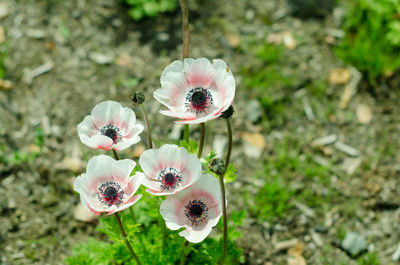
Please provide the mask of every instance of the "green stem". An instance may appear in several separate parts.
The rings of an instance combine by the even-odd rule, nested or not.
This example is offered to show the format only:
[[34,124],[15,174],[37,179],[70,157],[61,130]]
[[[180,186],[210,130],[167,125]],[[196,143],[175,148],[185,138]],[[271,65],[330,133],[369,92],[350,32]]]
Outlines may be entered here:
[[167,235],[166,225],[165,222],[161,222],[163,223],[162,234],[162,248],[164,251],[165,247],[165,246]]
[[132,248],[129,241],[126,233],[124,229],[120,218],[117,212],[113,215],[115,215],[117,222],[123,238],[128,249],[132,255],[138,265],[141,265],[141,263],[136,254]]
[[223,228],[224,226],[223,233],[223,254],[220,263],[222,265],[224,264],[224,262],[227,252],[227,234],[228,230],[227,221],[226,206],[225,193],[225,189],[224,185],[223,174],[219,175],[219,179],[221,194],[222,202],[223,222]]
[[143,105],[139,105],[139,107],[143,115],[143,119],[144,118],[147,129],[147,135],[148,141],[148,145],[150,149],[153,149],[153,146],[151,134],[151,128],[145,111],[143,107],[141,106]]
[[227,222],[226,205],[224,180],[224,176],[229,165],[232,148],[232,131],[230,119],[229,117],[226,121],[228,133],[228,143],[226,159],[225,164],[225,170],[223,174],[219,175],[219,180],[221,192],[222,201],[223,221],[224,230],[223,233],[223,254],[221,259],[220,264],[223,265],[227,252],[227,247],[228,227]]
[[182,29],[183,41],[183,45],[182,47],[183,51],[182,55],[183,59],[187,58],[189,53],[189,27],[188,18],[189,14],[187,4],[187,0],[179,0],[182,12]]
[[117,153],[114,149],[112,149],[114,156],[116,160],[119,160],[119,157]]
[[190,129],[188,124],[185,124],[184,127],[184,140],[187,144],[189,143],[189,139]]
[[204,144],[205,134],[205,123],[200,123],[201,129],[200,144],[199,142],[198,155],[197,153],[198,158],[200,158],[202,154]]
[[230,160],[231,153],[232,149],[232,131],[230,119],[231,118],[226,119],[227,128],[228,132],[228,146],[226,158],[225,164],[226,170],[225,168],[225,172],[228,167]]
[[187,250],[190,243],[189,241],[185,240],[185,241],[182,252],[182,259],[180,265],[184,265],[186,261],[187,255],[190,254],[186,252],[188,252]]

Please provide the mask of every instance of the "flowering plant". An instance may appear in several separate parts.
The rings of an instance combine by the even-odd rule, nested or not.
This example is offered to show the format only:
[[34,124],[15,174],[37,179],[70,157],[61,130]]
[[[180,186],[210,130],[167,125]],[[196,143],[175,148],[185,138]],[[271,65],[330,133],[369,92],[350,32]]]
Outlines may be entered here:
[[[107,101],[97,104],[78,126],[78,134],[83,144],[91,148],[112,151],[114,158],[106,155],[95,156],[88,161],[86,172],[76,178],[74,188],[79,194],[82,205],[89,211],[97,215],[105,213],[116,218],[101,217],[99,230],[108,235],[115,244],[110,244],[93,240],[77,248],[75,256],[68,259],[67,264],[82,264],[83,259],[89,264],[177,264],[238,264],[242,259],[241,251],[232,243],[227,241],[237,239],[238,233],[235,228],[244,216],[233,213],[230,223],[227,215],[224,176],[233,174],[232,169],[229,165],[232,146],[232,132],[230,118],[233,113],[232,105],[235,93],[235,81],[229,68],[223,60],[217,59],[212,62],[204,58],[195,59],[186,58],[182,61],[175,61],[166,67],[161,75],[161,88],[154,92],[154,97],[169,109],[159,111],[165,115],[181,119],[179,122],[185,123],[184,140],[177,144],[164,144],[158,148],[153,146],[149,120],[143,107],[145,99],[143,93],[135,91],[131,99],[140,110],[147,129],[148,149],[142,153],[137,164],[131,159],[119,159],[118,151],[124,150],[140,141],[144,127],[136,122],[136,115],[133,110],[113,101]],[[214,158],[213,152],[205,158],[206,163],[202,165],[203,149],[205,142],[205,123],[221,117],[226,120],[228,135],[228,145],[225,161],[219,158]],[[190,137],[189,124],[200,124],[201,134],[198,145]],[[186,1],[180,0],[185,22],[187,18]],[[187,45],[186,37],[188,33],[184,31],[184,52]],[[92,249],[95,244],[101,251],[96,252]],[[222,231],[222,236],[218,236],[218,231]]]

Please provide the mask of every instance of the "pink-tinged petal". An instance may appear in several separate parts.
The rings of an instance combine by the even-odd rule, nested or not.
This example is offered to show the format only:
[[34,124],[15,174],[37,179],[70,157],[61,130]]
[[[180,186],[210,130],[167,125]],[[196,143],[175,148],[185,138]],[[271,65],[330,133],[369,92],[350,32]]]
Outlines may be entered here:
[[120,151],[124,150],[132,145],[137,143],[140,141],[140,137],[139,135],[144,129],[143,125],[139,124],[134,125],[131,129],[126,135],[122,136],[122,140],[119,142],[113,145],[113,149]]
[[99,134],[100,128],[105,124],[101,121],[95,120],[91,115],[87,115],[82,122],[78,124],[78,133],[79,137],[85,136],[90,137],[94,135]]
[[142,194],[140,194],[132,197],[122,205],[123,206],[113,208],[111,211],[108,211],[107,215],[110,215],[115,213],[126,209],[130,207],[138,201],[142,196]]
[[81,194],[87,191],[87,178],[86,174],[83,174],[79,176],[75,179],[74,186],[74,190]]
[[200,160],[194,155],[189,153],[186,165],[182,172],[182,175],[184,175],[184,179],[182,181],[182,186],[185,188],[189,186],[195,182],[200,178],[202,171],[202,166]]
[[112,123],[116,115],[119,115],[123,107],[120,103],[113,101],[108,101],[105,101],[98,104],[93,108],[92,113],[91,113],[93,117],[103,121],[107,124]]
[[80,138],[81,142],[88,146],[88,147],[96,149],[103,149],[108,151],[112,149],[113,143],[112,139],[103,135],[94,135],[90,137],[89,137],[85,135],[80,135]]
[[122,186],[122,183],[127,183],[131,173],[134,168],[136,164],[133,160],[127,159],[121,159],[123,160],[119,160],[112,163],[112,176],[115,182],[119,182]]
[[172,167],[178,170],[178,171],[182,171],[186,166],[189,154],[186,149],[182,147],[178,147],[177,145],[165,144],[159,148],[159,156],[164,164],[163,167]]
[[112,175],[112,165],[115,161],[112,157],[104,155],[98,155],[100,156],[95,156],[91,158],[88,162],[86,176],[87,174],[87,182],[89,186],[88,190],[91,190],[90,189],[93,184],[93,183],[97,183],[100,179],[107,178],[111,179]]
[[211,84],[213,80],[214,73],[213,68],[209,60],[205,58],[200,58],[193,61],[189,68],[189,72],[187,76],[187,79],[189,84],[192,88],[199,87],[208,88]]
[[156,176],[162,168],[162,164],[159,160],[158,153],[156,150],[152,149],[147,149],[149,150],[144,151],[140,157],[139,159],[139,163],[143,171],[148,178],[152,180],[152,179],[156,178]]
[[[219,182],[215,177],[210,174],[203,174],[196,183],[196,187],[193,187],[192,192],[196,191],[197,192],[210,194],[210,195],[214,201],[220,201],[221,199],[221,194]],[[212,207],[211,205],[208,207]]]
[[129,197],[136,193],[137,191],[143,183],[144,179],[145,181],[145,176],[144,174],[140,172],[136,172],[128,181],[128,184],[124,189],[125,194]]
[[198,231],[187,228],[179,233],[180,236],[185,237],[186,240],[192,243],[197,243],[202,242],[211,232],[213,227],[207,226],[203,229]]
[[182,119],[188,120],[192,120],[196,119],[196,116],[193,114],[189,112],[176,112],[168,110],[160,110],[159,112],[164,115],[167,116]]
[[182,103],[183,98],[182,97],[182,92],[188,89],[188,85],[186,81],[186,77],[183,71],[183,65],[181,61],[175,61],[167,66],[162,73],[160,80],[162,88],[161,90],[157,90],[153,95],[159,102],[169,107],[173,108],[177,107],[178,102]]
[[180,200],[179,202],[179,200],[169,197],[161,203],[160,208],[160,214],[161,214],[171,230],[175,230],[181,228],[179,227],[183,227],[185,223],[185,219],[184,206]]
[[217,118],[218,118],[218,116],[208,115],[207,116],[200,118],[191,120],[185,119],[187,120],[181,120],[175,121],[176,123],[189,124],[198,124],[209,121],[213,120]]
[[121,151],[126,149],[134,144],[138,143],[141,139],[141,137],[137,135],[133,136],[134,137],[124,139],[116,144],[115,144],[111,147],[117,151]]
[[120,111],[119,116],[114,123],[121,131],[124,135],[128,134],[136,124],[136,116],[134,112],[131,108],[123,107]]

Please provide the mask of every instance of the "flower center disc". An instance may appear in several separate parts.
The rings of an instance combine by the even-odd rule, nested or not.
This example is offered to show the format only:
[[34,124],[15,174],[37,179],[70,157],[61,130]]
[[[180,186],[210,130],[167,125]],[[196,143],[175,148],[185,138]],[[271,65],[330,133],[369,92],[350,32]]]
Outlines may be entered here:
[[199,91],[194,92],[191,98],[191,101],[194,107],[198,108],[203,107],[207,104],[206,103],[207,96],[201,90]]
[[118,192],[116,188],[111,186],[105,189],[104,194],[105,199],[112,201],[116,199],[118,195]]
[[198,204],[192,204],[194,205],[190,206],[190,214],[198,218],[199,217],[201,216],[203,212],[203,208]]
[[167,173],[164,177],[164,181],[166,185],[173,185],[175,182],[175,175],[171,173]]
[[117,136],[117,132],[116,130],[112,128],[108,128],[105,132],[104,135],[110,138],[114,141],[116,140]]

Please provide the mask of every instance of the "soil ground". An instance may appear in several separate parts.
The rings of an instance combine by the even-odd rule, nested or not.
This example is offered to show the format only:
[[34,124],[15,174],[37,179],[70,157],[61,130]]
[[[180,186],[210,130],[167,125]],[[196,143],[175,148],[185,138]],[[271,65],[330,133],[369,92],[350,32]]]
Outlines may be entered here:
[[[390,258],[400,243],[399,150],[400,109],[397,72],[391,79],[372,88],[359,78],[360,72],[336,58],[334,48],[341,36],[340,23],[343,11],[339,6],[326,17],[303,19],[293,17],[285,1],[250,0],[228,3],[218,1],[192,2],[190,8],[190,57],[224,58],[236,76],[237,91],[234,105],[236,112],[233,118],[235,144],[232,156],[238,176],[235,182],[228,184],[231,210],[247,210],[247,218],[242,227],[245,236],[237,243],[243,247],[247,264],[284,264],[303,257],[308,264],[398,264]],[[75,177],[85,170],[87,159],[100,152],[90,150],[81,144],[77,135],[77,125],[99,101],[111,99],[130,107],[129,95],[133,86],[144,90],[147,98],[146,106],[154,129],[153,137],[162,141],[179,137],[180,126],[173,125],[172,120],[157,114],[161,106],[152,97],[152,92],[159,87],[159,74],[170,61],[181,58],[181,37],[180,14],[178,10],[136,23],[128,17],[125,6],[116,1],[98,0],[47,1],[43,0],[32,1],[4,0],[8,7],[8,15],[0,21],[5,30],[8,52],[5,62],[6,78],[14,84],[10,90],[0,91],[0,254],[2,264],[62,264],[73,246],[91,236],[101,237],[95,230],[96,221],[85,223],[73,217],[80,198],[71,188]],[[347,231],[354,231],[367,240],[367,253],[353,258],[342,249],[341,241]],[[206,151],[223,149],[225,132],[223,121],[217,120],[207,125]],[[350,78],[339,84],[327,81],[332,70],[340,67],[350,72]],[[255,74],[267,71],[265,84],[255,80]],[[140,146],[121,155],[127,157],[138,156]],[[330,135],[332,140],[319,144],[314,140]],[[199,129],[193,126],[192,137],[198,137]],[[264,211],[265,205],[272,205],[269,213]]]

